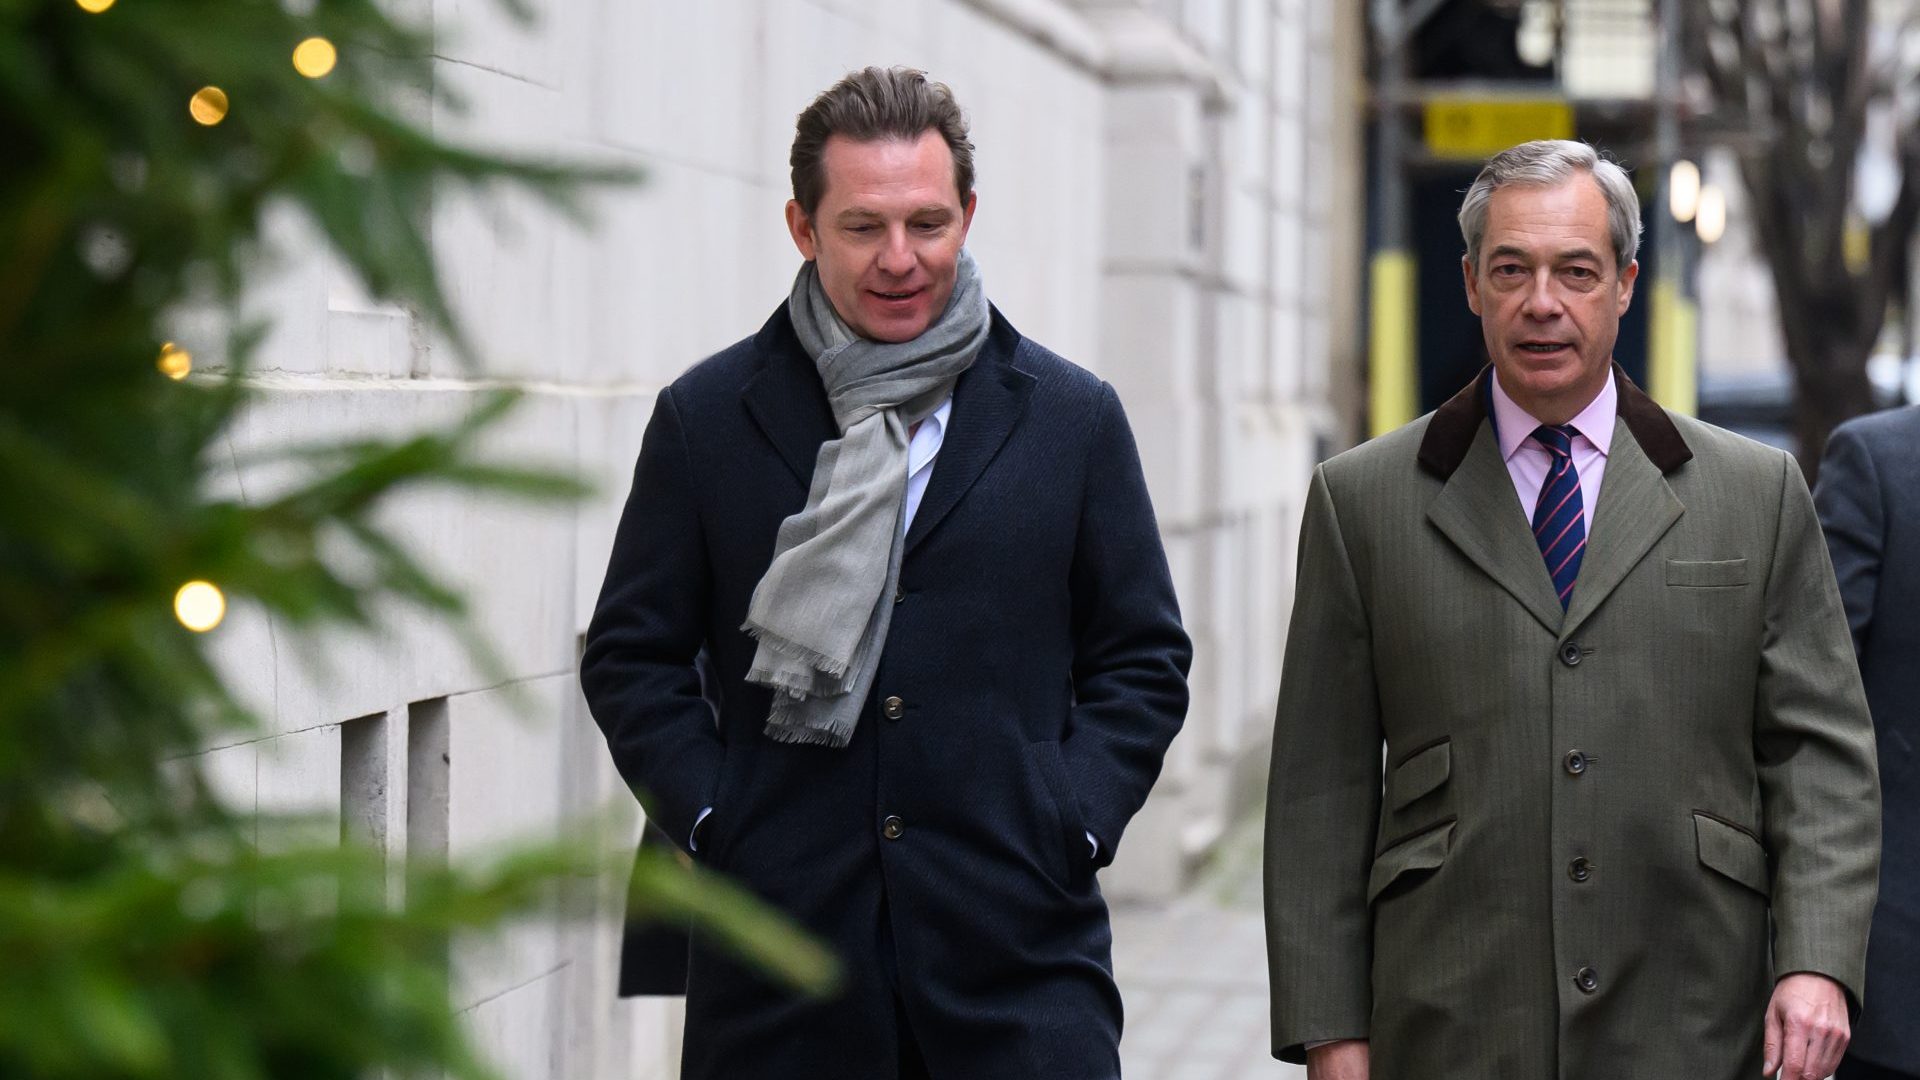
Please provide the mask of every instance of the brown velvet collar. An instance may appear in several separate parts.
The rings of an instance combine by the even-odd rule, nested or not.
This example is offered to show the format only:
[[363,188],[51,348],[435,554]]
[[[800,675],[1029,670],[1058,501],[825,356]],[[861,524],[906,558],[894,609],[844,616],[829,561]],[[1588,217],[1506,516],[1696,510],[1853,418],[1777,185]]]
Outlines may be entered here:
[[[1487,380],[1493,377],[1491,363],[1470,384],[1441,406],[1432,417],[1417,455],[1420,466],[1441,479],[1449,479],[1465,457],[1487,413]],[[1618,398],[1617,412],[1652,463],[1666,475],[1693,458],[1693,453],[1663,409],[1627,377],[1617,362],[1613,366]]]

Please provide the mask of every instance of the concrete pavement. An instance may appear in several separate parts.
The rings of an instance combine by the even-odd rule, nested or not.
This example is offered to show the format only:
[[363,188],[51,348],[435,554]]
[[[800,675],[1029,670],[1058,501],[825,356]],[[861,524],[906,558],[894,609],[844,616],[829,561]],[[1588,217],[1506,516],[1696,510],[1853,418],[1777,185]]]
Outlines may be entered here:
[[1305,1080],[1304,1068],[1274,1061],[1269,1052],[1268,995],[1259,872],[1260,834],[1258,816],[1241,824],[1190,890],[1170,903],[1116,905],[1113,911],[1115,973],[1127,1009],[1120,1055],[1126,1080]]

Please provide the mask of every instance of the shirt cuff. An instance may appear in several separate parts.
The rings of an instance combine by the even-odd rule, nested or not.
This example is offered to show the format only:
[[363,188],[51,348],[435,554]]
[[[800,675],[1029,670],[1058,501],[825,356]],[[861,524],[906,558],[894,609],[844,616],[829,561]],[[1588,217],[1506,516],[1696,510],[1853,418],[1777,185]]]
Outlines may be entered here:
[[699,812],[690,832],[688,840],[688,852],[698,852],[698,847],[697,839],[701,825],[712,812],[714,808],[708,805]]
[[1090,845],[1090,853],[1093,858],[1097,859],[1099,854],[1099,845],[1097,840],[1090,831],[1085,831],[1085,835]]

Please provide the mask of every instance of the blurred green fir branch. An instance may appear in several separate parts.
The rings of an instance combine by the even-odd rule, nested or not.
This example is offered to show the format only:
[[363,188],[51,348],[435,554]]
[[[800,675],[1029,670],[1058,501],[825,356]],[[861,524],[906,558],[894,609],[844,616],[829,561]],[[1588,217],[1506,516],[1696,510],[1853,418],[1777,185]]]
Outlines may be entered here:
[[[486,1077],[451,1017],[446,967],[448,937],[538,909],[566,918],[559,879],[606,873],[607,852],[547,850],[496,860],[486,869],[407,866],[396,904],[385,859],[353,845],[301,844],[311,827],[224,809],[193,755],[256,724],[173,606],[183,583],[204,580],[296,632],[343,626],[375,631],[396,602],[437,614],[480,651],[459,590],[410,553],[380,515],[396,496],[430,487],[549,502],[579,497],[581,485],[562,474],[486,460],[483,444],[515,404],[512,392],[477,394],[466,417],[445,431],[275,451],[293,482],[250,500],[221,486],[239,468],[228,435],[255,399],[247,361],[263,330],[240,314],[269,214],[295,210],[374,299],[408,309],[472,369],[478,353],[453,313],[436,267],[429,228],[439,199],[523,191],[578,219],[586,187],[637,180],[631,169],[518,157],[450,144],[430,131],[431,109],[453,107],[435,82],[430,39],[362,0],[0,0],[0,782],[0,1077],[363,1078],[378,1069]],[[636,915],[690,926],[804,991],[827,992],[837,978],[833,959],[745,893],[668,857],[635,867]],[[220,372],[172,379],[159,366],[171,323],[183,309],[217,311],[229,329]],[[316,36],[336,47],[338,65],[316,79],[294,69],[294,46]],[[189,110],[205,87],[218,87],[224,109]]]

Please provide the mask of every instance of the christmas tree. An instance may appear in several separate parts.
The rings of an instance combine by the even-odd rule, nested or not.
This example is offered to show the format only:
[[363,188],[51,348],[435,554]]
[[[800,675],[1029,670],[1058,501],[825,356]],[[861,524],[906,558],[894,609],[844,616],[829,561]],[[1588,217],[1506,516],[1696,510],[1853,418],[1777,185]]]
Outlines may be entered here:
[[[273,838],[277,822],[236,817],[216,798],[192,757],[212,739],[256,722],[209,658],[206,638],[232,602],[257,605],[285,627],[373,626],[398,601],[460,619],[462,599],[381,525],[377,510],[399,492],[443,484],[524,499],[571,499],[579,488],[566,477],[486,463],[475,440],[514,405],[505,393],[449,431],[299,450],[303,480],[259,501],[239,499],[213,485],[224,434],[250,404],[247,357],[261,330],[240,309],[269,209],[297,210],[373,298],[404,306],[451,347],[473,357],[438,283],[426,227],[436,192],[521,188],[572,211],[585,186],[634,180],[620,173],[451,146],[408,118],[407,102],[433,92],[428,40],[364,0],[0,0],[0,564],[0,1077],[228,1079],[433,1074],[486,1077],[450,1015],[444,958],[450,933],[487,927],[548,900],[556,876],[600,871],[591,853],[538,850],[472,867],[411,867],[396,905],[381,855],[349,846],[296,847]],[[831,961],[739,893],[667,858],[635,872],[643,915],[694,924],[798,987],[819,991],[832,983]],[[215,311],[228,329],[217,370],[170,340],[169,328],[187,311]]]

